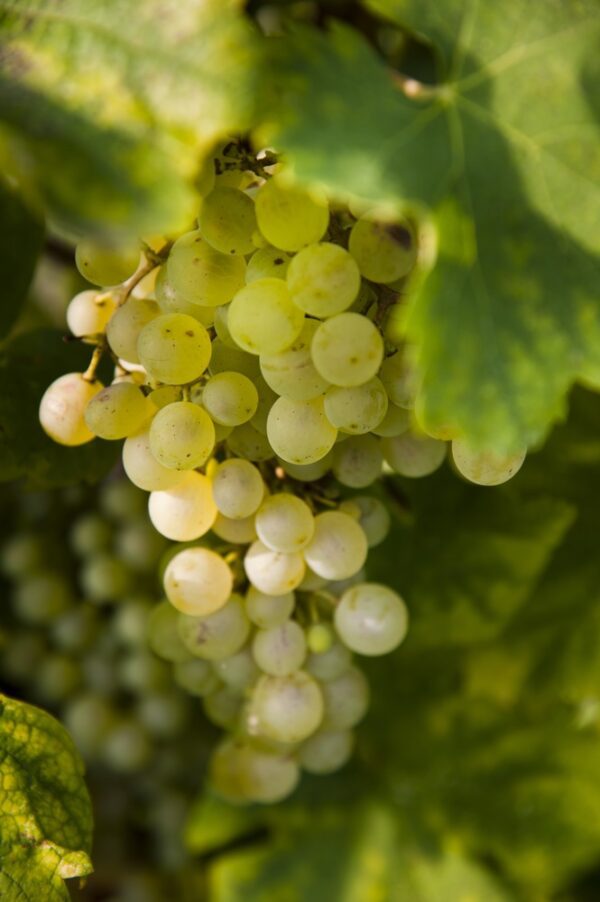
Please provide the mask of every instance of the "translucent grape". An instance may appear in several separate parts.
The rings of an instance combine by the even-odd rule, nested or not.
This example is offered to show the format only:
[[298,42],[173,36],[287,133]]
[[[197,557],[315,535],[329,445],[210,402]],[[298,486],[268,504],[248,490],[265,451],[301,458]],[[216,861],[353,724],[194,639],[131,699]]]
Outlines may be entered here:
[[337,511],[328,511],[318,515],[315,519],[315,529],[313,537],[303,552],[307,563],[315,573],[329,580],[344,579],[353,575],[364,565],[368,548],[366,536],[356,521],[347,514]]
[[318,730],[303,743],[298,750],[298,760],[300,765],[305,771],[315,774],[328,774],[336,771],[345,765],[350,758],[354,747],[354,736],[350,730]]
[[352,728],[364,717],[368,709],[370,695],[368,683],[362,671],[355,667],[350,667],[340,676],[335,679],[329,680],[321,684],[321,689],[324,702],[324,712],[322,722],[323,729],[338,731]]
[[191,547],[178,552],[169,562],[163,576],[164,589],[168,599],[174,607],[185,614],[206,617],[225,605],[231,593],[233,585],[233,576],[229,567],[222,557],[210,549],[199,547]]
[[269,278],[276,278],[285,279],[287,274],[290,258],[285,252],[273,247],[265,247],[256,251],[248,261],[246,272],[246,283],[248,284],[258,279]]
[[526,457],[526,449],[522,450],[510,455],[500,454],[490,451],[474,451],[465,441],[455,440],[451,443],[452,457],[457,470],[464,478],[473,483],[484,486],[493,486],[501,484],[511,479],[520,469]]
[[371,435],[361,435],[352,437],[335,447],[333,459],[333,471],[340,484],[353,488],[363,488],[369,486],[380,476],[383,464],[383,455],[380,441]]
[[246,194],[234,187],[218,187],[204,198],[199,219],[200,231],[207,242],[214,248],[224,254],[246,255],[254,250],[252,236],[256,228],[256,219],[253,200]]
[[[145,644],[147,640],[148,619],[154,607],[153,600],[135,596],[131,599],[123,601],[115,612],[111,625],[112,629],[117,640],[125,646],[139,647]],[[172,610],[172,606],[167,606]]]
[[102,603],[121,600],[129,590],[131,583],[131,575],[129,570],[123,562],[111,554],[101,553],[88,558],[85,562],[80,572],[80,581],[84,592],[90,599]]
[[183,482],[186,476],[185,472],[167,468],[160,464],[152,452],[150,446],[149,428],[145,428],[127,438],[123,445],[122,454],[123,467],[128,477],[134,485],[146,491],[161,491],[173,488]]
[[311,652],[319,654],[329,649],[332,645],[335,639],[333,631],[329,624],[316,622],[310,625],[306,631],[306,639],[307,647]]
[[133,570],[141,573],[153,571],[157,560],[166,547],[165,539],[150,524],[144,521],[129,523],[120,529],[116,537],[116,545],[118,556]]
[[327,228],[330,219],[326,202],[319,197],[310,195],[298,188],[284,184],[276,177],[266,182],[256,195],[256,215],[260,231],[267,241],[275,247],[288,251],[296,251],[321,239]]
[[212,353],[209,365],[209,372],[213,375],[223,372],[229,372],[233,371],[244,375],[252,381],[261,375],[257,356],[248,353],[239,348],[232,348],[217,338],[212,341]]
[[312,464],[302,465],[293,464],[287,461],[280,460],[280,462],[285,472],[293,478],[302,482],[314,482],[318,480],[328,472],[331,468],[333,460],[333,451],[329,451],[325,456]]
[[100,286],[112,286],[122,283],[134,273],[140,261],[140,250],[137,244],[115,247],[101,244],[85,238],[77,244],[75,252],[75,262],[78,270],[85,279],[93,284]]
[[399,351],[384,359],[379,373],[379,377],[391,401],[400,408],[411,409],[415,407],[415,400],[418,389],[417,371],[410,364],[406,357],[406,355]]
[[330,318],[321,324],[316,331],[312,341],[311,352],[314,365],[322,377],[333,385],[348,387],[361,385],[376,376],[382,361],[384,348],[382,337],[375,325],[367,318],[357,313],[347,312]]
[[185,475],[185,479],[172,488],[151,493],[148,506],[150,519],[156,530],[168,539],[183,542],[192,541],[206,534],[211,528],[217,515],[217,510],[213,497],[211,482],[205,475],[195,472],[190,472]]
[[317,371],[312,361],[311,348],[313,337],[319,326],[319,322],[313,319],[305,319],[301,332],[290,346],[277,354],[260,354],[260,370],[268,385],[279,395],[293,400],[302,401],[311,400],[320,396],[329,388],[329,384]]
[[137,771],[147,763],[152,755],[152,746],[146,732],[141,725],[133,721],[121,725],[112,730],[106,739],[103,748],[103,754],[110,767],[117,771],[125,773],[133,773]]
[[0,552],[0,565],[2,572],[13,579],[17,579],[22,576],[26,576],[38,569],[45,563],[47,556],[47,542],[43,536],[27,532],[18,532],[7,539]]
[[354,505],[358,510],[358,521],[366,536],[369,548],[379,545],[388,535],[391,525],[391,517],[386,507],[377,497],[365,496],[355,496],[349,501],[345,501],[340,504],[339,509],[344,512],[350,512],[346,509],[346,505]]
[[313,653],[309,654],[306,665],[306,670],[320,681],[324,682],[337,679],[351,667],[352,661],[352,655],[349,649],[339,641],[334,641],[332,645],[326,651],[319,653]]
[[100,507],[103,513],[110,517],[120,521],[134,520],[145,515],[146,497],[143,492],[125,480],[119,479],[114,479],[103,484],[99,494]]
[[144,424],[150,417],[154,411],[153,407],[139,388],[132,383],[122,382],[104,388],[95,394],[88,404],[85,411],[85,422],[89,429],[98,437],[109,440],[115,440],[125,438],[140,430]]
[[28,575],[18,583],[12,600],[14,609],[19,619],[28,623],[39,624],[49,623],[69,608],[73,600],[69,583],[60,575],[47,570],[39,573]]
[[246,422],[252,418],[258,408],[258,391],[248,377],[236,372],[221,372],[210,378],[204,387],[202,395],[202,404],[213,420],[223,425],[236,426]]
[[226,441],[228,447],[232,452],[240,457],[253,461],[261,461],[268,460],[273,457],[273,450],[267,437],[254,428],[251,423],[245,423],[237,427],[235,427]]
[[39,415],[40,424],[46,433],[57,443],[68,446],[77,446],[93,440],[94,434],[85,423],[84,414],[90,401],[104,386],[98,381],[88,381],[79,373],[68,373],[55,380],[46,390],[40,402]]
[[386,413],[388,405],[388,397],[385,389],[379,379],[374,378],[363,384],[353,387],[331,387],[324,396],[324,407],[326,416],[333,426],[351,434],[363,434],[373,431],[382,421]]
[[95,609],[89,606],[80,605],[68,611],[52,623],[51,632],[53,643],[62,650],[78,654],[90,647],[98,635],[100,626]]
[[175,682],[188,693],[195,696],[204,697],[218,690],[220,683],[219,679],[208,662],[197,658],[189,658],[190,652],[183,646],[186,651],[187,659],[177,662],[173,671]]
[[76,553],[83,556],[94,552],[106,550],[111,543],[113,533],[111,524],[103,517],[96,513],[89,513],[81,516],[75,521],[69,535],[69,539],[71,546]]
[[243,706],[243,696],[229,687],[221,687],[205,696],[203,705],[206,716],[214,723],[223,729],[233,731],[237,726]]
[[289,493],[278,493],[267,498],[257,511],[255,525],[260,540],[269,548],[276,551],[289,553],[299,551],[310,541],[314,531],[314,518],[310,509],[306,503],[299,498]]
[[151,424],[149,434],[150,448],[157,461],[165,467],[171,469],[192,469],[203,465],[213,450],[215,443],[215,430],[211,419],[203,409],[190,401],[181,401],[170,404],[158,411]]
[[233,655],[223,658],[213,663],[214,670],[224,684],[236,691],[241,692],[254,683],[259,674],[258,668],[251,651],[250,647],[246,646]]
[[344,249],[337,245],[325,242],[320,244],[312,244],[300,251],[291,261],[287,275],[287,284],[294,303],[307,314],[323,319],[342,312],[350,306],[358,295],[361,280],[358,267],[352,256]]
[[221,308],[203,306],[188,301],[175,291],[168,279],[166,264],[159,269],[156,279],[155,290],[156,299],[163,313],[168,314],[182,313],[191,316],[207,328],[214,324],[216,311]]
[[302,580],[304,573],[305,565],[301,553],[285,553],[273,551],[259,540],[253,543],[245,554],[244,565],[249,581],[260,591],[270,595],[282,595],[296,588]]
[[407,431],[400,436],[382,439],[381,445],[384,457],[387,462],[394,471],[404,476],[415,478],[423,477],[431,474],[441,466],[446,455],[446,443],[442,441]]
[[176,295],[189,302],[211,307],[218,306],[229,302],[237,291],[244,285],[246,264],[244,258],[238,255],[228,255],[215,250],[208,242],[204,241],[200,231],[193,231],[180,236],[172,247],[167,263],[166,276]]
[[253,691],[248,722],[250,732],[282,743],[294,743],[302,741],[314,732],[320,725],[324,711],[323,695],[318,684],[310,675],[302,670],[283,677],[264,675],[259,679]]
[[185,725],[189,713],[185,701],[179,693],[175,691],[164,690],[144,697],[138,702],[137,713],[142,724],[153,736],[162,739],[171,738],[180,734]]
[[106,331],[107,339],[111,349],[116,356],[134,364],[140,363],[137,348],[138,338],[143,328],[161,313],[159,306],[152,300],[136,298],[130,296],[125,304],[119,307],[108,323]]
[[208,616],[196,617],[185,614],[180,615],[178,628],[184,644],[194,656],[207,660],[217,660],[229,657],[239,651],[248,639],[250,624],[246,614],[243,599],[238,595],[231,595],[227,603],[218,610]]
[[254,541],[257,537],[254,522],[254,515],[241,519],[232,519],[224,516],[219,512],[214,523],[213,522],[212,530],[216,535],[228,542],[235,544],[248,544]]
[[100,293],[94,290],[85,290],[74,296],[67,307],[66,316],[67,325],[71,333],[77,337],[90,336],[103,333],[116,308],[115,300],[109,293]]
[[169,602],[163,601],[152,609],[147,621],[147,631],[148,643],[153,652],[163,659],[173,663],[184,661],[189,658],[189,653],[179,636],[178,627],[178,613]]
[[285,282],[276,278],[257,279],[236,293],[229,308],[228,325],[232,337],[241,348],[250,353],[257,354],[275,354],[290,346],[301,332],[304,320],[304,315],[291,299]]
[[251,584],[246,595],[246,612],[252,623],[264,630],[278,626],[288,620],[294,609],[295,597],[292,591],[279,595],[266,594]]
[[212,487],[214,501],[219,511],[225,516],[232,519],[243,519],[253,514],[258,508],[262,501],[264,494],[264,485],[262,477],[258,469],[247,460],[235,459],[229,459],[219,465],[213,478]]
[[343,595],[335,611],[335,626],[343,642],[352,650],[363,655],[374,656],[386,654],[398,647],[406,635],[408,624],[408,616],[406,606],[398,594],[386,586],[375,583],[362,583],[347,590]]
[[229,305],[222,305],[214,309],[214,325],[217,337],[226,345],[232,348],[237,348],[237,346],[230,334],[228,323]]
[[61,718],[75,742],[79,751],[86,757],[97,754],[115,721],[115,714],[110,704],[99,695],[89,692],[78,695],[69,700]]
[[411,420],[408,410],[399,407],[392,403],[389,403],[383,420],[371,430],[375,435],[383,437],[394,437],[405,433],[410,427]]
[[211,354],[211,341],[205,328],[194,318],[185,314],[162,314],[155,318],[142,329],[138,339],[137,348],[139,360],[152,378],[168,384],[184,384],[195,380],[206,370]]
[[373,282],[386,284],[393,282],[409,273],[416,261],[417,253],[416,240],[411,227],[406,221],[396,223],[376,222],[366,217],[358,220],[351,230],[349,241],[349,251],[356,261],[362,275]]
[[282,397],[277,400],[271,409],[267,421],[267,434],[271,447],[278,457],[292,464],[304,465],[314,463],[325,457],[335,443],[337,431],[326,418],[322,399],[318,398],[311,401],[295,401]]
[[315,573],[307,565],[304,577],[299,587],[298,587],[300,591],[308,591],[313,592],[324,587],[328,584],[327,580]]
[[301,667],[306,657],[306,642],[303,629],[294,621],[288,620],[283,623],[265,630],[261,629],[257,631],[252,642],[252,653],[257,665],[263,672],[276,676],[285,676],[292,673]]
[[268,385],[261,375],[256,379],[255,384],[258,394],[258,403],[256,411],[249,423],[258,431],[266,437],[268,415],[278,396]]
[[275,803],[290,795],[296,787],[299,777],[299,769],[292,756],[264,751],[228,737],[216,748],[211,760],[210,771],[210,781],[215,791],[224,798],[233,803],[246,802]]

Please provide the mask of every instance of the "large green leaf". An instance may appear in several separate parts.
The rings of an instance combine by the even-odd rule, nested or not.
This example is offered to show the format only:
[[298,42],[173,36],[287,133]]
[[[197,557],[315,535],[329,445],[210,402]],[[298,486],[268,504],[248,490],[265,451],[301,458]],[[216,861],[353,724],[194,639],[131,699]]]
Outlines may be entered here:
[[247,126],[253,105],[253,40],[234,0],[197,0],[181,3],[171,0],[99,0],[89,4],[78,0],[5,0],[0,5],[0,38],[3,43],[0,77],[0,113],[9,147],[17,158],[16,169],[35,189],[58,222],[74,229],[99,230],[109,227],[148,233],[183,228],[194,214],[193,179],[203,154],[219,138]]
[[6,335],[17,318],[31,281],[43,238],[43,227],[39,220],[35,218],[19,196],[4,183],[0,181],[0,247],[12,249],[10,253],[5,252],[0,255],[0,285],[2,285],[2,299],[0,303],[0,338]]
[[417,346],[422,382],[417,411],[426,427],[466,436],[475,444],[509,449],[535,442],[563,411],[565,392],[576,377],[600,378],[600,305],[598,301],[598,264],[593,252],[600,249],[600,130],[593,89],[600,43],[600,11],[594,0],[545,4],[533,16],[526,0],[497,4],[465,3],[460,0],[375,0],[369,5],[403,25],[417,29],[440,49],[440,84],[408,96],[374,52],[355,32],[337,25],[328,36],[303,29],[277,51],[279,102],[271,105],[269,136],[288,156],[298,179],[325,184],[337,195],[354,194],[372,201],[401,204],[408,199],[429,205],[438,234],[438,262],[429,278],[416,284],[403,326]]
[[83,764],[72,742],[60,724],[44,711],[0,695],[0,897],[7,902],[20,902],[24,899],[38,898],[52,902],[69,898],[64,882],[68,878],[85,876],[92,871],[89,855],[91,844],[92,818],[90,801],[83,779]]

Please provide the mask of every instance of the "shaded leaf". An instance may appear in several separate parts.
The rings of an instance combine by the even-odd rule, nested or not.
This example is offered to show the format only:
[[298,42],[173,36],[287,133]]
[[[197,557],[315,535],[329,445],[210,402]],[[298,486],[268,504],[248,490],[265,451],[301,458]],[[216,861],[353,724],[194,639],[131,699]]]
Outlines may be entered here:
[[11,252],[0,255],[0,283],[2,287],[2,301],[0,307],[0,337],[4,337],[17,319],[28,290],[42,245],[43,235],[43,226],[32,214],[15,191],[11,190],[6,184],[0,182],[0,245],[4,248],[11,247]]

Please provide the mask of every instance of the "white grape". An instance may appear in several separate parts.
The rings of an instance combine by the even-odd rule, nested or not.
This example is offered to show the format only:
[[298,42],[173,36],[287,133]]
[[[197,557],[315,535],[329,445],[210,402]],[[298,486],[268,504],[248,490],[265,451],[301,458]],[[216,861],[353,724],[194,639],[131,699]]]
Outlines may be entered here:
[[247,194],[235,187],[224,187],[218,186],[204,198],[199,218],[200,231],[207,242],[214,248],[224,254],[246,255],[252,252],[254,248],[252,236],[257,227],[253,201]]
[[373,282],[388,284],[406,275],[414,266],[417,254],[416,239],[410,226],[406,221],[395,223],[377,222],[365,217],[358,220],[353,227],[349,239],[349,251],[356,261],[362,275]]
[[320,681],[325,682],[336,679],[346,672],[352,666],[352,654],[347,646],[338,641],[334,641],[328,649],[319,653],[312,652],[308,657],[306,665],[306,670]]
[[309,401],[294,401],[281,397],[274,404],[269,413],[267,421],[267,434],[270,444],[277,456],[292,464],[304,465],[314,463],[325,457],[334,445],[338,432],[328,421],[324,411],[323,400],[319,398]]
[[398,351],[383,361],[379,374],[379,378],[384,386],[391,401],[400,408],[410,409],[414,408],[418,387],[417,372],[402,352]]
[[410,427],[411,421],[409,411],[389,402],[386,413],[382,421],[370,430],[376,435],[382,437],[394,437],[407,432]]
[[215,321],[216,311],[221,309],[189,302],[176,292],[167,277],[167,268],[164,264],[157,273],[155,285],[155,297],[163,313],[168,314],[182,313],[193,317],[206,328],[211,327]]
[[229,459],[218,465],[212,481],[212,488],[215,504],[220,513],[231,519],[243,519],[255,513],[260,505],[264,496],[264,483],[259,470],[250,461],[239,459]]
[[206,412],[195,404],[188,401],[179,401],[168,405],[157,412],[150,427],[149,438],[151,450],[158,462],[169,469],[193,469],[204,464],[213,450],[215,443],[215,431],[212,421]]
[[186,476],[186,472],[170,469],[161,465],[153,454],[150,447],[149,432],[149,426],[128,437],[124,443],[122,451],[122,459],[125,472],[132,483],[136,486],[146,491],[160,491],[173,488],[182,482]]
[[139,364],[140,362],[137,350],[138,337],[145,326],[161,313],[160,308],[153,300],[136,298],[130,296],[125,303],[117,309],[107,325],[106,334],[109,346],[115,355],[132,364]]
[[266,247],[255,251],[248,262],[246,272],[246,283],[249,284],[257,279],[268,278],[276,278],[285,279],[290,261],[290,257],[282,251],[273,247]]
[[329,218],[329,214],[326,202],[316,195],[312,196],[299,188],[287,185],[276,177],[267,181],[258,192],[256,198],[256,213],[259,229],[267,241],[275,247],[287,251],[297,251],[307,245],[319,241],[327,229]]
[[373,431],[382,422],[388,407],[388,396],[382,383],[376,377],[363,384],[353,387],[331,387],[324,396],[324,407],[326,416],[333,426],[351,434],[363,434]]
[[347,441],[336,446],[333,457],[333,471],[340,484],[353,488],[365,488],[377,480],[381,473],[383,464],[383,455],[380,441],[371,435],[351,436]]
[[294,610],[295,598],[292,591],[277,595],[267,594],[261,591],[251,584],[246,595],[246,608],[247,614],[252,623],[264,630],[270,629],[286,622]]
[[164,601],[154,607],[147,619],[147,627],[146,627],[148,643],[152,651],[161,658],[172,663],[176,663],[188,660],[190,656],[181,639],[178,632],[178,615],[176,610],[168,601]]
[[211,530],[218,536],[228,542],[235,544],[248,544],[256,540],[257,536],[254,521],[254,514],[242,519],[234,519],[226,517],[218,513]]
[[244,560],[244,565],[248,578],[253,586],[266,594],[275,595],[282,595],[296,588],[302,580],[304,573],[305,565],[301,553],[285,553],[273,551],[257,539],[250,547],[246,553]]
[[216,337],[212,343],[212,353],[209,365],[209,372],[213,375],[223,372],[236,372],[245,376],[254,382],[260,375],[259,361],[255,355],[248,353],[240,348],[229,346]]
[[246,423],[235,427],[227,439],[227,446],[233,453],[240,457],[253,461],[263,461],[268,460],[273,457],[273,450],[266,436],[261,433],[250,423]]
[[46,390],[40,402],[39,413],[40,424],[46,433],[57,443],[68,446],[77,446],[93,440],[94,434],[86,424],[84,416],[86,408],[95,395],[104,388],[100,381],[88,381],[79,373],[68,373],[55,380]]
[[255,386],[249,378],[240,373],[227,371],[216,374],[209,379],[204,387],[202,395],[202,404],[213,420],[219,424],[233,427],[249,421],[255,415],[258,405],[258,392]]
[[218,690],[221,682],[208,662],[199,658],[190,658],[190,652],[183,643],[178,632],[178,637],[187,655],[187,659],[174,663],[173,674],[176,684],[192,695],[200,697],[204,697]]
[[211,614],[200,616],[180,615],[178,627],[180,636],[184,644],[193,655],[211,661],[226,658],[238,652],[246,642],[250,629],[250,624],[246,614],[242,598],[237,595],[231,595],[227,603]]
[[232,337],[238,346],[251,354],[275,354],[290,346],[300,333],[304,322],[304,315],[291,299],[285,282],[279,279],[265,278],[254,281],[237,292],[229,306],[228,325]]
[[335,624],[337,632],[344,643],[355,652],[365,655],[373,656],[386,654],[398,647],[406,635],[408,624],[408,615],[406,606],[398,594],[386,586],[374,583],[361,583],[349,589],[343,594],[335,611]]
[[291,261],[287,275],[287,282],[290,293],[295,303],[307,314],[323,319],[342,312],[350,306],[358,295],[361,280],[358,267],[352,256],[344,249],[337,245],[325,242],[320,244],[313,244],[301,250]]
[[239,289],[244,285],[246,264],[244,258],[238,255],[228,255],[215,250],[208,242],[204,241],[200,231],[193,231],[180,236],[172,247],[167,263],[166,276],[176,295],[189,302],[211,307],[228,303]]
[[115,440],[125,438],[137,432],[151,416],[154,411],[153,407],[139,388],[134,384],[123,382],[108,386],[95,394],[88,404],[85,411],[85,421],[88,427],[96,436],[109,440]]
[[306,642],[303,629],[294,620],[288,620],[281,624],[267,629],[260,629],[256,632],[252,644],[252,653],[257,665],[263,672],[276,676],[285,676],[292,673],[301,667],[306,657]]
[[189,472],[184,475],[183,480],[170,489],[154,491],[150,494],[148,506],[150,519],[155,529],[165,537],[174,541],[185,542],[194,540],[204,535],[211,529],[217,515],[217,510],[213,497],[211,483],[207,477],[197,472]]
[[103,333],[116,308],[115,299],[108,293],[100,293],[94,290],[85,290],[74,296],[67,307],[66,316],[67,325],[71,333],[77,337],[91,336]]
[[282,467],[287,474],[293,478],[301,482],[314,482],[322,478],[331,468],[333,461],[333,452],[331,449],[326,455],[315,462],[310,464],[300,465],[283,460],[279,461]]
[[328,774],[339,770],[350,759],[354,745],[354,736],[350,730],[318,730],[303,743],[298,750],[298,761],[303,770],[315,774]]
[[324,707],[322,691],[316,681],[304,671],[297,671],[292,674],[280,677],[267,675],[261,677],[254,688],[248,721],[248,727],[251,732],[279,742],[294,743],[304,740],[318,728],[323,717]]
[[339,506],[339,510],[350,513],[347,507],[352,506],[356,509],[358,522],[365,533],[370,548],[379,545],[389,533],[391,525],[391,517],[385,505],[376,497],[363,495],[354,496],[351,500],[342,502]]
[[384,438],[381,443],[384,458],[393,470],[403,476],[414,478],[420,478],[431,474],[441,466],[446,456],[446,443],[442,441],[414,433],[410,431],[391,438]]
[[215,724],[225,730],[234,731],[239,721],[243,706],[243,696],[237,692],[228,687],[219,687],[217,690],[205,695],[203,703],[204,710],[208,719]]
[[511,479],[520,469],[526,457],[526,449],[518,451],[512,454],[503,454],[490,451],[475,451],[464,441],[455,439],[451,445],[453,461],[459,473],[469,481],[476,484],[486,486],[493,486],[501,484]]
[[229,567],[220,555],[209,549],[201,547],[191,547],[178,552],[168,563],[163,576],[164,589],[168,599],[178,610],[186,614],[198,616],[207,616],[225,605],[231,593],[233,585],[233,576]]
[[260,368],[265,381],[278,395],[297,401],[308,401],[323,395],[329,387],[329,383],[319,374],[312,361],[311,348],[313,337],[320,323],[313,319],[305,319],[301,332],[288,348],[275,354],[260,354]]
[[354,727],[365,715],[368,709],[370,695],[368,683],[362,671],[355,667],[350,667],[340,676],[322,683],[321,688],[324,704],[324,712],[322,722],[323,729],[332,730],[345,730]]
[[255,524],[257,533],[261,541],[269,548],[275,551],[286,552],[292,552],[299,551],[307,545],[314,533],[314,518],[310,509],[306,503],[299,498],[289,493],[278,493],[267,498],[257,510]]
[[89,239],[85,239],[77,243],[75,254],[75,262],[78,270],[85,279],[93,284],[100,286],[112,286],[122,283],[134,273],[138,266],[140,259],[140,250],[137,244],[116,246],[104,245]]
[[227,738],[217,747],[212,757],[210,767],[210,780],[215,791],[224,798],[232,803],[247,802],[274,803],[280,801],[292,793],[299,780],[299,768],[292,756],[263,750],[231,738]]
[[194,381],[207,369],[211,353],[211,343],[206,329],[194,318],[185,314],[175,313],[157,316],[143,328],[139,335],[137,346],[138,358],[150,376],[160,382],[178,385]]
[[329,580],[345,579],[356,573],[365,563],[368,547],[365,533],[352,517],[339,511],[328,511],[318,515],[315,519],[315,529],[313,537],[303,552],[306,562],[315,573]]
[[234,654],[213,662],[214,671],[226,686],[240,693],[253,684],[260,674],[259,669],[255,661],[250,647],[246,646]]
[[321,324],[315,332],[311,346],[311,352],[314,365],[322,377],[333,385],[348,387],[361,385],[376,376],[382,362],[384,349],[383,340],[377,328],[368,318],[353,312],[345,312],[332,317]]

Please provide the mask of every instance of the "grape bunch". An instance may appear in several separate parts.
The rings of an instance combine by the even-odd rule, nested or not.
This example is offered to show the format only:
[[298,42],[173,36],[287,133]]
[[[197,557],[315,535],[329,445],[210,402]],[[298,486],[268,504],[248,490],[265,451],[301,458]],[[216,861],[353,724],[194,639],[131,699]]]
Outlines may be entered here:
[[[270,802],[293,791],[300,769],[322,774],[340,768],[352,753],[352,729],[367,711],[368,685],[351,654],[380,655],[396,649],[407,631],[407,611],[402,598],[388,587],[367,581],[363,571],[369,547],[383,540],[389,528],[388,510],[376,496],[342,494],[367,489],[386,469],[410,477],[424,477],[440,467],[447,454],[446,438],[424,434],[413,415],[418,384],[410,346],[394,337],[393,321],[414,268],[419,266],[419,225],[411,215],[393,219],[376,210],[344,208],[292,184],[282,164],[229,160],[227,147],[204,173],[199,217],[194,228],[173,240],[151,239],[140,247],[106,247],[85,239],[75,249],[80,274],[97,287],[79,293],[69,304],[66,321],[73,335],[96,346],[87,372],[65,374],[48,387],[39,407],[42,426],[57,442],[74,446],[94,439],[123,440],[122,467],[133,484],[149,493],[149,518],[159,534],[187,546],[172,550],[162,578],[167,601],[156,608],[149,628],[152,649],[173,663],[177,682],[202,698],[208,717],[230,733],[213,755],[212,781],[228,799]],[[508,458],[475,452],[457,438],[452,443],[453,463],[464,476],[487,486],[505,481],[522,465],[524,453]],[[96,375],[105,354],[115,361],[113,382],[105,388]]]

